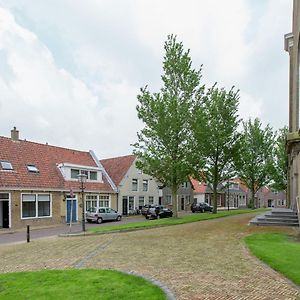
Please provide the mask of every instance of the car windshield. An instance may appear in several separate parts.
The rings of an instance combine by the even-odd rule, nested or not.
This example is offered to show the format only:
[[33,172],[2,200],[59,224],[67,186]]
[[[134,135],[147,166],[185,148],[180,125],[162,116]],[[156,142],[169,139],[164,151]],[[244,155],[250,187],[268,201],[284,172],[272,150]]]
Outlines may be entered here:
[[96,211],[96,208],[95,207],[91,207],[86,211],[93,213],[97,212]]

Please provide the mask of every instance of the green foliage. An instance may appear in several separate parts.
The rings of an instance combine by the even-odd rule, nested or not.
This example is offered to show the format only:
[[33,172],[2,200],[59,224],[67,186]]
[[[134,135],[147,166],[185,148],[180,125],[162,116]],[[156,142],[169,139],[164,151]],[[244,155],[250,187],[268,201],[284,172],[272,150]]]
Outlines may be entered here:
[[272,178],[273,182],[272,187],[274,190],[281,191],[286,191],[287,187],[287,183],[288,161],[288,156],[286,150],[286,141],[287,137],[288,129],[289,128],[285,127],[281,129],[280,129],[278,134],[277,136],[276,143],[274,149],[274,154],[273,165]]
[[[137,167],[146,173],[155,177],[163,184],[170,187],[172,190],[173,199],[175,199],[177,191],[180,185],[185,182],[191,173],[192,167],[190,159],[191,155],[191,133],[190,126],[191,110],[196,100],[202,97],[204,87],[200,86],[201,70],[194,70],[192,67],[192,62],[188,51],[184,51],[182,43],[177,42],[175,36],[170,35],[165,44],[165,55],[163,65],[164,74],[162,76],[163,88],[157,93],[150,93],[147,87],[142,88],[138,98],[139,103],[137,110],[139,119],[143,121],[144,127],[138,134],[138,142],[133,145],[135,149],[134,153],[138,156]],[[173,207],[174,215],[177,216],[177,202],[173,200]]]
[[84,299],[129,299],[166,299],[164,292],[158,287],[140,277],[129,275],[123,273],[110,270],[85,270],[47,270],[36,272],[31,272],[9,273],[0,275],[0,299],[63,299],[67,300]]
[[295,284],[300,285],[300,243],[293,238],[285,234],[275,233],[264,233],[260,234],[256,234],[246,237],[245,241],[252,253],[264,262],[270,265],[274,269],[282,274],[294,282]]
[[243,132],[241,138],[240,154],[236,163],[236,167],[238,174],[241,179],[251,191],[250,207],[254,208],[254,197],[256,192],[262,187],[270,183],[273,166],[274,145],[275,135],[270,126],[268,125],[264,128],[262,128],[262,124],[257,117],[253,122],[250,118],[247,122],[243,122]]
[[[237,128],[240,122],[237,112],[238,112],[239,94],[233,88],[228,92],[224,89],[218,89],[215,84],[197,104],[194,109],[193,118],[194,150],[194,154],[195,176],[204,181],[210,186],[214,194],[213,208],[215,213],[217,210],[217,188],[219,184],[232,177],[235,171],[234,166],[234,162],[239,150],[239,135]],[[197,160],[200,161],[200,165],[197,165]],[[202,161],[206,161],[203,167]]]

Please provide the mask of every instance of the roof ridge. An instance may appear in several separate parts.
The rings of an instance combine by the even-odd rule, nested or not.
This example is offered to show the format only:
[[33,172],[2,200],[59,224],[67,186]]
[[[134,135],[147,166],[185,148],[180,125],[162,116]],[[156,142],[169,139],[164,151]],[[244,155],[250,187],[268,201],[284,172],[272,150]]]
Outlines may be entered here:
[[131,157],[131,156],[136,157],[136,155],[132,154],[127,154],[129,155],[125,155],[114,157],[102,159],[100,159],[100,161],[104,161],[109,160],[122,158]]
[[[67,150],[80,152],[89,154],[89,151],[86,151],[74,149],[66,147],[51,145],[47,143],[46,144],[33,141],[29,141],[25,139],[19,139],[20,142],[28,143],[44,146],[56,148]],[[0,136],[0,138],[3,138],[13,142],[10,137]]]

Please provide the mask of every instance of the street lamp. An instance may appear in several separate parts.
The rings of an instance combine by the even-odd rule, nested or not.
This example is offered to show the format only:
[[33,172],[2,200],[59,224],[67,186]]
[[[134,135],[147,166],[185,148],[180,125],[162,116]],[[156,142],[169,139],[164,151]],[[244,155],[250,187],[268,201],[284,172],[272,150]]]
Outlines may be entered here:
[[79,181],[81,185],[80,187],[81,191],[82,203],[82,231],[85,232],[85,213],[84,196],[84,188],[85,190],[84,183],[85,183],[87,179],[87,175],[82,173],[77,176],[78,177],[78,181]]

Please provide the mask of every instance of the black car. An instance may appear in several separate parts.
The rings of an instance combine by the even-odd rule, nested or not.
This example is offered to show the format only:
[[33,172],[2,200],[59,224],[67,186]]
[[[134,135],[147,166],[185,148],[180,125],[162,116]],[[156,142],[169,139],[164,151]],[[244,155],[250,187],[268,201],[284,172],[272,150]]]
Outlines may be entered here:
[[208,204],[204,202],[200,202],[202,203],[193,203],[191,207],[191,211],[194,213],[197,212],[204,212],[209,211],[207,212],[212,212],[213,208],[213,207]]
[[147,219],[151,219],[166,218],[174,216],[172,210],[169,209],[162,206],[155,206],[153,207],[148,209],[146,215],[145,213],[145,218]]

